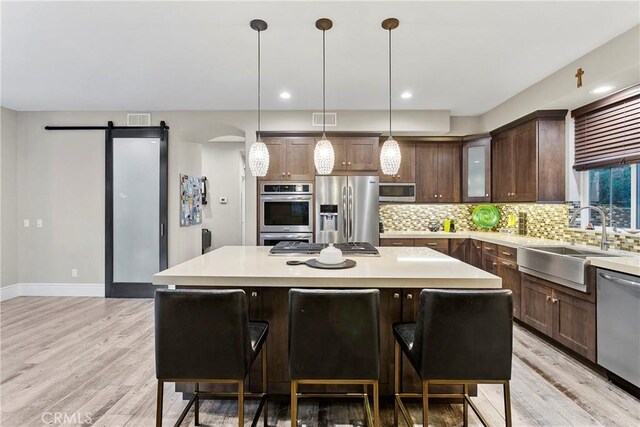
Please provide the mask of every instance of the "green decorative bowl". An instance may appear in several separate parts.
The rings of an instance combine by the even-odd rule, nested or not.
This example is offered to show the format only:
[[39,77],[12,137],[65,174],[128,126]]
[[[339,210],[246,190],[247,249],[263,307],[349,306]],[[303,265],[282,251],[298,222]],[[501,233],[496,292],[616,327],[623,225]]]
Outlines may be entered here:
[[500,213],[496,206],[491,204],[483,204],[475,207],[472,213],[472,220],[474,224],[478,227],[482,229],[490,229],[496,226],[500,219]]

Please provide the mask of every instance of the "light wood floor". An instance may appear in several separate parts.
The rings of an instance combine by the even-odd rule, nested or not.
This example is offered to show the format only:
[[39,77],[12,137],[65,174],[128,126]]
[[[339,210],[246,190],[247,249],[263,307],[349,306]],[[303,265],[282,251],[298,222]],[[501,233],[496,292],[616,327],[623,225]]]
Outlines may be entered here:
[[[155,419],[155,392],[153,324],[153,304],[151,300],[119,300],[96,298],[22,297],[0,303],[0,406],[2,427],[53,425],[55,413],[65,414],[79,424],[101,426],[152,426]],[[520,327],[515,327],[512,390],[512,406],[514,426],[640,426],[640,402],[571,358]],[[362,425],[363,418],[360,403],[327,404],[329,402],[307,401],[301,407],[302,424],[309,426]],[[207,401],[201,407],[201,423],[212,426],[235,425],[236,403]],[[476,400],[492,425],[503,425],[501,386],[480,386]],[[461,425],[461,405],[433,404],[430,422],[435,426]],[[173,390],[173,384],[166,384],[164,407],[164,425],[173,425],[185,403]],[[269,404],[269,426],[289,426],[288,402],[276,401]],[[382,409],[382,426],[392,425],[393,407],[387,401]],[[247,417],[252,417],[255,406],[247,404]],[[411,407],[416,421],[420,416],[419,407]],[[192,413],[183,425],[193,425]],[[469,425],[481,425],[473,416]]]

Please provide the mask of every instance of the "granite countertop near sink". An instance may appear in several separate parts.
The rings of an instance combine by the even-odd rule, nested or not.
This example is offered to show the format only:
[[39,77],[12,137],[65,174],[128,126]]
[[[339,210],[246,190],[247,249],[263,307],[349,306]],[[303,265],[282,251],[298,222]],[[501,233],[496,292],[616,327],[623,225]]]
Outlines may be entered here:
[[[379,235],[381,239],[389,238],[398,239],[406,238],[410,239],[429,238],[469,238],[516,248],[521,247],[547,245],[572,245],[570,242],[523,236],[505,233],[493,232],[471,231],[458,231],[453,233],[438,231],[440,232],[420,231],[388,231]],[[640,254],[615,250],[610,250],[612,257],[600,256],[587,258],[593,266],[640,276]],[[571,246],[580,249],[600,252],[599,247],[578,244]]]

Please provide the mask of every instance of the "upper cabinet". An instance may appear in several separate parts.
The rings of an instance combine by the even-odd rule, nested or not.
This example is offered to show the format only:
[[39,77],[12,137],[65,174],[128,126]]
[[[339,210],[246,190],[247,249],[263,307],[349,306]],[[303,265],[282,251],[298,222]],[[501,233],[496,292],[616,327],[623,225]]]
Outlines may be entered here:
[[[379,161],[378,137],[337,137],[334,147],[334,151],[336,154],[336,162],[333,170],[360,171],[368,171],[377,172]],[[338,154],[339,149],[344,151]],[[339,163],[339,158],[343,159]]]
[[461,201],[461,144],[457,142],[443,142],[437,143],[427,142],[425,143],[416,143],[415,153],[417,201],[425,203],[457,203]]
[[272,137],[265,137],[263,140],[268,149],[270,157],[270,162],[268,171],[266,176],[259,179],[266,181],[313,181],[315,176],[315,170],[313,160],[314,138],[308,137],[288,137],[284,138]]
[[[401,161],[399,170],[396,175],[383,175],[381,169],[379,173],[380,182],[393,183],[416,183],[415,170],[415,155],[416,143],[407,141],[399,141],[398,140],[401,154]],[[380,150],[384,142],[384,141],[380,141]]]
[[568,110],[540,110],[492,131],[492,202],[563,202],[565,198],[565,117]]
[[488,135],[474,135],[465,137],[462,147],[462,202],[469,203],[487,202],[491,201],[491,137]]

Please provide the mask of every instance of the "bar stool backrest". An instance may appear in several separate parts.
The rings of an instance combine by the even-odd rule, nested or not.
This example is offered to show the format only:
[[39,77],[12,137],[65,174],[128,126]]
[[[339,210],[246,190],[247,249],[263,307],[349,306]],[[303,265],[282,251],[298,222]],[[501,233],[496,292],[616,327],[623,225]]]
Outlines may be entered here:
[[423,289],[420,296],[420,304],[414,340],[415,360],[419,361],[421,379],[443,379],[506,380],[511,378],[512,337],[512,294],[510,290],[449,290]]
[[243,379],[248,371],[251,359],[251,345],[249,333],[247,300],[245,292],[241,290],[178,290],[158,289],[155,294],[155,342],[156,376],[160,379]]
[[289,293],[289,370],[291,379],[328,379],[341,380],[366,379],[377,380],[379,376],[379,290],[321,290],[291,289]]

